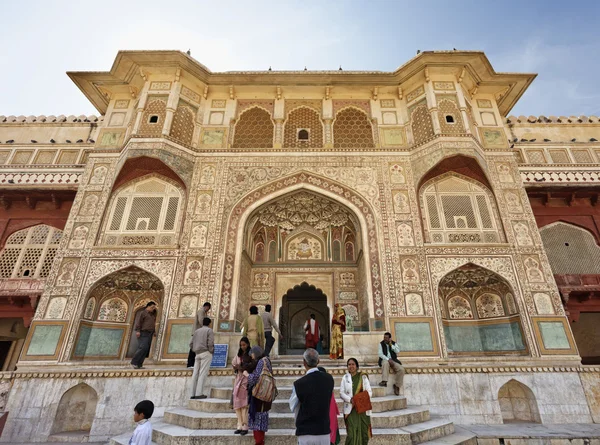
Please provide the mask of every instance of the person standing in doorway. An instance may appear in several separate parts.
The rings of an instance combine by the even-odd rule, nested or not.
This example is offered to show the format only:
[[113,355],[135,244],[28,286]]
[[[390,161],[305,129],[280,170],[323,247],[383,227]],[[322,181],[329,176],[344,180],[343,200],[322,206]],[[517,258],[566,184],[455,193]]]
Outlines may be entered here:
[[262,318],[258,314],[258,310],[257,306],[250,306],[250,314],[245,320],[242,326],[242,334],[246,336],[250,341],[251,346],[260,346],[262,350],[264,346],[264,342],[265,338],[264,329]]
[[214,335],[213,331],[209,326],[211,322],[211,318],[205,317],[202,322],[203,326],[195,331],[191,341],[190,346],[196,355],[192,378],[191,399],[204,399],[208,396],[203,394],[204,388],[204,383],[208,374],[214,351]]
[[155,334],[156,316],[156,311],[157,307],[155,302],[151,301],[146,304],[145,310],[141,314],[135,326],[135,330],[138,341],[138,347],[131,361],[131,364],[134,369],[143,369],[143,364],[145,359],[148,355],[151,347],[152,339]]
[[[203,319],[208,316],[208,312],[210,311],[211,307],[211,303],[205,302],[201,308],[197,312],[194,322],[192,333],[193,336],[194,332],[202,326]],[[187,368],[193,368],[195,361],[195,353],[191,348],[188,355],[187,364]]]
[[403,386],[403,380],[405,372],[404,368],[398,359],[396,354],[400,352],[400,348],[398,344],[392,340],[391,332],[385,332],[383,341],[380,342],[378,354],[379,356],[379,366],[382,367],[382,380],[379,384],[379,386],[387,387],[387,383],[389,375],[390,367],[395,374],[395,381],[393,386],[395,395],[400,395],[400,391]]
[[320,328],[313,312],[305,323],[304,325],[305,335],[305,348],[307,349],[311,348],[316,349],[318,343],[320,339]]
[[278,334],[281,340],[284,338],[280,330],[271,313],[271,305],[269,304],[265,306],[265,311],[261,315],[263,323],[264,332],[265,338],[265,346],[264,355],[269,356],[271,350],[275,342],[275,340],[272,334],[273,328]]

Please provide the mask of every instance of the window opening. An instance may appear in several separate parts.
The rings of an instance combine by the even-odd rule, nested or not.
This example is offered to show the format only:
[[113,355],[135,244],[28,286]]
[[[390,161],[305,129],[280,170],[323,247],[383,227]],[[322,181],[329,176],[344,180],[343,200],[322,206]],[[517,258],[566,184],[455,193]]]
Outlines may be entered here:
[[446,115],[445,118],[447,123],[455,123],[455,120],[453,116],[451,115]]
[[299,129],[298,132],[298,140],[301,141],[308,141],[309,139],[309,131],[306,129]]
[[151,115],[149,118],[149,123],[158,123],[159,120],[159,116],[157,115]]

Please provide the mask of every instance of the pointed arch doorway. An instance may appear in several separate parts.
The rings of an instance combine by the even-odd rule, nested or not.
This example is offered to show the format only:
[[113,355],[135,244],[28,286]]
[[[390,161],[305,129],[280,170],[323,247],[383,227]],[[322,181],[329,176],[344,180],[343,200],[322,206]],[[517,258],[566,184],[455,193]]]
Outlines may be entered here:
[[279,309],[279,321],[281,330],[284,338],[279,340],[279,355],[293,355],[302,354],[305,349],[305,335],[303,327],[305,322],[310,318],[310,314],[315,314],[315,318],[320,327],[323,338],[323,350],[327,351],[329,347],[329,321],[330,317],[327,302],[327,297],[322,290],[310,285],[305,281],[291,289],[283,296],[281,306]]

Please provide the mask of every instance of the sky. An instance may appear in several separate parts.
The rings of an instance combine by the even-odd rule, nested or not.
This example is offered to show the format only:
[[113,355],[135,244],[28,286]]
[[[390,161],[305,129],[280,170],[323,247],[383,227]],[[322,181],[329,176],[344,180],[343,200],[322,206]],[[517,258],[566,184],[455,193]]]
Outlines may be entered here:
[[159,1],[105,0],[98,2],[32,0],[19,2],[4,0],[0,5],[0,42],[0,115],[99,114],[68,77],[65,71],[109,71],[118,51],[159,49],[190,50],[193,57],[213,71],[244,70],[300,70],[326,70],[331,69],[392,71],[416,55],[417,50],[484,50],[497,72],[538,72],[538,77],[510,113],[516,115],[600,115],[600,87],[597,80],[600,69],[599,25],[600,1],[518,0],[441,1],[437,0],[305,0],[299,1],[221,0]]

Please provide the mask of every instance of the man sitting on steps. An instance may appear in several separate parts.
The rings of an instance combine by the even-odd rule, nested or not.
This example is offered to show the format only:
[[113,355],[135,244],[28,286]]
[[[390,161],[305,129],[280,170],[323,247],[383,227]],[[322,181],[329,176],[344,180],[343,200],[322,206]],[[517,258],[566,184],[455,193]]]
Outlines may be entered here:
[[385,332],[383,341],[380,342],[378,354],[379,358],[379,366],[382,367],[382,380],[379,384],[379,386],[386,387],[389,374],[391,368],[395,374],[395,382],[393,386],[395,395],[400,395],[400,390],[403,385],[403,380],[405,372],[404,368],[401,363],[397,358],[397,353],[400,352],[400,348],[398,344],[392,340],[391,332]]

